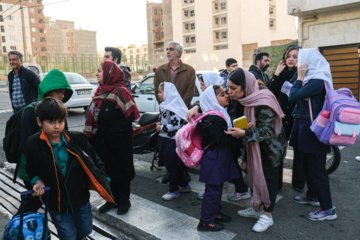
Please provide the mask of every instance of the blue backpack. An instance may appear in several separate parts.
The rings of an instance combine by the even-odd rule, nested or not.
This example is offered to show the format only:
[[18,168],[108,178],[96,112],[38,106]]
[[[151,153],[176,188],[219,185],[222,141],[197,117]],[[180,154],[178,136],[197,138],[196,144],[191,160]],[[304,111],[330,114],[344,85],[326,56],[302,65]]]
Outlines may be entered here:
[[45,210],[44,214],[40,213],[31,212],[23,213],[23,203],[25,199],[25,196],[33,193],[33,191],[31,190],[21,193],[21,213],[13,217],[7,225],[6,225],[3,237],[3,240],[16,240],[20,239],[33,240],[43,240],[50,239],[50,235],[47,224],[48,222],[47,215],[48,207],[48,203],[49,193],[50,187],[45,187]]
[[[355,144],[360,131],[360,104],[353,95],[350,89],[346,88],[342,88],[337,90],[332,90],[325,80],[325,85],[327,93],[322,110],[315,120],[312,123],[310,128],[315,134],[321,143],[328,145],[346,146]],[[311,115],[311,121],[312,119],[311,103],[309,100],[309,107]]]

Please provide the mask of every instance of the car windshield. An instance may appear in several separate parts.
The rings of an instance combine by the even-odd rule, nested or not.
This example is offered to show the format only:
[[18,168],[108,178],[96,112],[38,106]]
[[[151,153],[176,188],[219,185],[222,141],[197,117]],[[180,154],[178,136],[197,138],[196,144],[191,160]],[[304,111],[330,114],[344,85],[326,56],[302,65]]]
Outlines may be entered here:
[[76,74],[66,74],[66,77],[70,85],[71,84],[89,84],[89,83],[85,78],[80,75]]

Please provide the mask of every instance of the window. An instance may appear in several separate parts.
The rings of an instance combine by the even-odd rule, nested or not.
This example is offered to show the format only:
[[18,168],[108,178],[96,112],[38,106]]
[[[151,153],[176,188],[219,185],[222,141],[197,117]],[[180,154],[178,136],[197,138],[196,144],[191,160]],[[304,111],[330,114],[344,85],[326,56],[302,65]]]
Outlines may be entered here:
[[7,51],[6,46],[3,46],[3,53],[6,53]]
[[2,5],[0,5],[0,9],[1,13],[3,10],[2,9]]
[[274,13],[274,9],[272,8],[273,7],[269,8],[269,13],[270,15]]
[[5,32],[5,30],[4,26],[1,26],[1,32]]
[[39,29],[40,34],[41,33],[44,33],[44,29]]
[[3,22],[3,17],[4,16],[0,15],[0,22]]
[[226,2],[222,2],[221,5],[221,10],[227,9],[226,8]]
[[161,15],[163,15],[163,9],[161,7]]
[[189,37],[186,37],[185,40],[186,43],[189,43],[190,39]]
[[222,45],[214,46],[214,50],[217,50],[228,49],[228,45],[226,44],[224,45]]
[[16,51],[16,46],[10,46],[10,50],[12,50]]
[[187,4],[188,2],[188,0],[184,0],[184,3]]
[[195,29],[195,23],[191,23],[191,25],[190,25],[192,30]]
[[35,18],[31,18],[31,22],[34,23],[35,23]]
[[35,12],[34,8],[30,8],[30,13],[34,13]]
[[161,21],[161,25],[163,26],[163,21]]
[[195,14],[194,10],[190,10],[190,16],[193,17],[195,16]]
[[40,4],[41,4],[41,0],[37,0],[37,3]]
[[189,30],[189,24],[187,22],[185,25],[185,29],[188,30]]
[[10,31],[14,31],[15,29],[15,27],[11,25],[8,25],[8,30]]
[[40,23],[44,23],[43,19],[39,19],[38,22]]
[[154,15],[157,15],[157,9],[154,9]]
[[192,36],[191,39],[191,43],[195,43],[196,41],[196,40],[195,36]]
[[194,3],[194,0],[190,0],[190,3]]
[[226,17],[222,17],[221,20],[221,24],[226,24],[227,22],[227,18]]
[[219,18],[217,16],[215,19],[215,24],[218,25],[219,23]]
[[15,36],[9,36],[9,41],[15,41],[16,40]]
[[162,38],[164,38],[164,32],[162,32]]
[[147,94],[154,95],[155,91],[154,90],[154,77],[150,76],[152,77],[147,78],[146,80],[142,81],[140,87],[139,87],[135,89],[135,93],[136,95],[141,94]]
[[12,20],[13,21],[14,20],[14,16],[11,15],[7,17],[8,20]]
[[38,10],[38,14],[42,14],[42,10]]
[[41,38],[40,41],[41,42],[46,42],[45,38]]
[[[155,35],[156,38],[160,38],[159,32],[156,32]],[[131,52],[132,54],[132,51]]]
[[218,3],[215,3],[214,5],[214,9],[217,10],[218,10]]
[[[184,51],[186,52],[184,53],[196,53],[196,49],[188,49]],[[198,97],[199,94],[195,92],[194,96],[195,95],[197,94]],[[196,90],[197,92],[197,89]]]
[[158,20],[155,20],[155,24],[154,22],[155,26],[158,26]]
[[34,36],[32,39],[32,42],[36,42],[36,38]]
[[2,36],[2,43],[5,43],[6,41],[6,40],[5,36]]
[[29,3],[33,3],[35,1],[33,0],[29,0]]
[[184,16],[187,17],[188,17],[188,10],[184,10]]
[[216,32],[215,35],[216,39],[219,39],[219,32]]
[[269,27],[271,28],[275,28],[275,23],[276,23],[274,19],[270,19],[269,22]]
[[221,35],[222,39],[226,39],[227,37],[227,32],[221,32]]
[[31,28],[32,32],[36,32],[36,28]]

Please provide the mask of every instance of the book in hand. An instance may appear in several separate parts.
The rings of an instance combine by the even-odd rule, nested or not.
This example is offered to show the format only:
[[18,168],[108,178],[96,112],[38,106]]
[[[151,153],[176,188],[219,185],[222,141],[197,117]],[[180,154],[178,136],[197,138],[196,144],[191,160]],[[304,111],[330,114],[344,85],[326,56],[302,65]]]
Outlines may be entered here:
[[242,117],[237,118],[233,120],[233,125],[236,129],[237,128],[243,129],[243,130],[248,128],[248,124],[246,116],[242,116]]

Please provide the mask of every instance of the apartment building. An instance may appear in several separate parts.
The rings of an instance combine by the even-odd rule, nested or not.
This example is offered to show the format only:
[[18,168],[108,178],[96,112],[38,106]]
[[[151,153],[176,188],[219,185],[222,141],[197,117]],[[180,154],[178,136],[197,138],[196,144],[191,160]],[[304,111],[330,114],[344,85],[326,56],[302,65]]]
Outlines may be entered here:
[[136,46],[135,44],[131,44],[126,47],[119,46],[118,48],[120,49],[122,53],[122,57],[121,62],[123,62],[126,66],[130,67],[131,71],[138,72],[149,72],[149,60],[148,49],[148,45],[144,44],[146,45]]
[[343,0],[339,1],[335,0],[319,1],[293,0],[288,0],[288,14],[298,17],[298,42],[300,47],[307,48],[318,48],[330,64],[333,80],[335,90],[336,89],[345,87],[351,89],[355,97],[360,100],[360,71],[359,73],[360,65],[359,56],[357,52],[360,41],[360,0]]
[[[2,0],[0,3],[0,7],[1,49],[0,54],[5,54],[11,50],[17,50],[33,58],[35,58],[37,54],[41,57],[46,57],[47,49],[45,30],[45,18],[43,12],[44,7],[41,0],[32,0],[20,2],[16,0]],[[23,41],[22,21],[21,12],[21,3],[23,7],[24,21],[26,40],[25,47]],[[31,61],[31,59],[26,59],[26,61]]]
[[[198,70],[218,70],[224,68],[226,59],[230,57],[237,59],[239,65],[248,68],[252,63],[254,49],[263,46],[276,45],[289,42],[297,38],[295,17],[287,15],[287,0],[265,0],[249,1],[227,0],[171,0],[171,13],[164,11],[164,16],[171,15],[172,29],[169,30],[164,27],[163,32],[172,31],[172,40],[178,41],[182,43],[184,47],[182,59],[186,63],[191,65]],[[150,19],[148,14],[148,38],[152,29],[149,26]],[[153,51],[150,51],[150,40],[149,43],[149,55],[151,60]],[[164,58],[163,62],[166,62],[166,53],[163,53]],[[167,26],[165,20],[163,25]]]

